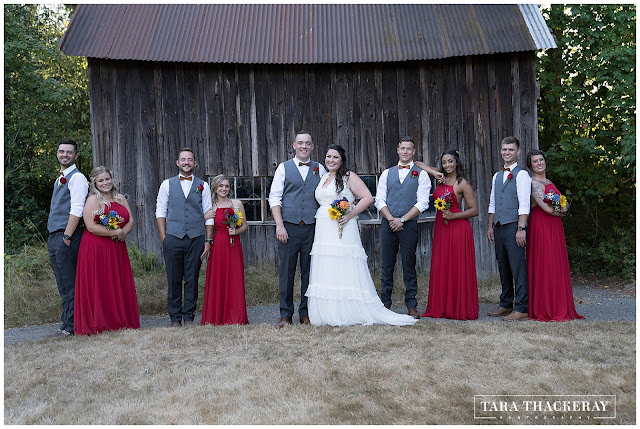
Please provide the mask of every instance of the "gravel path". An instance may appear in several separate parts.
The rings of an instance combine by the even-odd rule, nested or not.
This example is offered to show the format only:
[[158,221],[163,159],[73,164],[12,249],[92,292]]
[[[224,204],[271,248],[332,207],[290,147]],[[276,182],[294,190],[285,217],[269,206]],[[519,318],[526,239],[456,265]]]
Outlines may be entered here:
[[[574,284],[574,296],[578,313],[585,317],[584,321],[577,322],[602,321],[636,321],[636,308],[635,291],[629,292],[619,291]],[[4,345],[20,343],[27,341],[38,341],[55,332],[58,328],[58,324],[43,325],[14,328],[4,330]],[[249,324],[274,324],[278,319],[278,304],[248,308]],[[160,315],[158,316],[141,316],[141,328],[146,329],[169,326],[169,315]],[[479,320],[466,322],[450,321],[443,321],[453,323],[475,323],[492,322],[498,320],[485,314],[494,308],[496,304],[486,304],[480,303]],[[392,310],[401,313],[407,312],[403,306],[393,306]],[[431,323],[436,319],[421,319],[420,323]],[[425,306],[418,306],[418,310],[421,314],[425,310]],[[199,313],[196,317],[196,323],[201,322]],[[297,316],[294,316],[294,323],[298,322]]]

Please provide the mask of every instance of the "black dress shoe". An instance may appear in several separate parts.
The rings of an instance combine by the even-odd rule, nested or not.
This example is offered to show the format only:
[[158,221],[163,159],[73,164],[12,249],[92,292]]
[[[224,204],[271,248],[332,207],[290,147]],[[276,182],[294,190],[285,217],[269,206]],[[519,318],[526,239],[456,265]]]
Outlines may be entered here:
[[292,324],[292,318],[281,318],[275,325],[275,327],[276,329],[280,329],[284,327],[287,324]]
[[48,338],[55,338],[73,336],[74,334],[73,332],[69,332],[65,330],[59,329],[58,331],[53,334],[50,334],[45,337]]

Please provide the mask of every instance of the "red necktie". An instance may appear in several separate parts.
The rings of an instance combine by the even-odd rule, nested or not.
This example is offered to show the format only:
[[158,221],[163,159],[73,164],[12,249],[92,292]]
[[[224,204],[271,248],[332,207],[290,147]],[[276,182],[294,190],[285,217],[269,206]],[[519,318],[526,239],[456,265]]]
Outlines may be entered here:
[[192,178],[194,177],[190,176],[188,177],[180,176],[180,181],[186,180],[191,181],[192,181]]
[[308,162],[299,162],[299,164],[297,165],[302,166],[310,166],[311,162],[310,161]]

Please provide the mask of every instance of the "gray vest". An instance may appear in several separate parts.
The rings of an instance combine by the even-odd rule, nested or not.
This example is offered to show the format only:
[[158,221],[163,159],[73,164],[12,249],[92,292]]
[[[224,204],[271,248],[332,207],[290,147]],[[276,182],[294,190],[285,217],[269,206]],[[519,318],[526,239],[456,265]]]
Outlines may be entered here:
[[68,186],[70,179],[74,174],[79,173],[78,169],[74,169],[64,177],[68,181],[64,184],[55,184],[51,201],[47,227],[50,233],[65,229],[68,223],[71,206],[70,190]]
[[196,193],[197,187],[205,182],[194,176],[191,184],[191,188],[186,198],[185,198],[178,175],[169,180],[169,194],[166,233],[179,238],[183,238],[186,234],[190,239],[201,236],[205,234],[204,216],[202,210],[202,192]]
[[[518,216],[519,203],[517,193],[516,179],[518,172],[522,170],[518,165],[511,172],[507,171],[498,172],[496,176],[494,187],[494,197],[495,205],[494,224],[499,223],[503,225],[519,221]],[[514,179],[502,183],[505,174],[507,175],[511,173]]]
[[309,167],[306,179],[303,181],[297,166],[293,160],[288,160],[283,163],[285,170],[285,179],[282,199],[281,212],[283,221],[291,223],[298,224],[303,221],[307,224],[314,224],[316,212],[319,206],[315,198],[315,190],[320,181],[319,173],[313,174],[314,168],[319,167],[318,163],[312,161]]
[[412,177],[412,171],[417,171],[419,175],[421,170],[414,164],[404,181],[400,183],[398,166],[389,168],[387,178],[387,195],[386,202],[389,210],[393,217],[400,217],[407,213],[417,202],[417,193],[419,181],[419,177]]

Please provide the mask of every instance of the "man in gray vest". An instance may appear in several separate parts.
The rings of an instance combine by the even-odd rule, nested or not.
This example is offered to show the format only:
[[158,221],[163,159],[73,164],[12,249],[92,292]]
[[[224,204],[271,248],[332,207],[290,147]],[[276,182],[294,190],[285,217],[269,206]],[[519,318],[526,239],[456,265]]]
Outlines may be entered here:
[[[197,165],[193,151],[189,148],[182,148],[176,163],[179,170],[179,175],[163,181],[160,187],[157,199],[156,220],[162,242],[168,282],[168,310],[171,320],[170,327],[181,327],[183,320],[185,327],[193,325],[198,293],[198,281],[202,260],[208,256],[211,247],[213,232],[213,220],[207,220],[205,225],[204,214],[212,205],[211,192],[208,184],[193,174],[193,170]],[[184,306],[182,299],[184,281]]]
[[505,137],[501,143],[501,155],[505,165],[493,176],[488,213],[488,225],[487,236],[489,241],[495,244],[495,250],[502,288],[499,307],[495,310],[489,312],[488,316],[499,317],[506,321],[528,320],[528,286],[527,267],[525,255],[526,237],[526,228],[530,207],[531,179],[528,173],[517,165],[517,158],[520,153],[520,143],[515,137]]
[[276,234],[279,256],[279,282],[280,318],[275,327],[279,329],[291,323],[294,310],[293,298],[294,280],[299,258],[301,277],[301,300],[298,311],[301,323],[309,324],[306,292],[309,282],[311,256],[310,253],[314,239],[315,225],[315,215],[319,206],[315,199],[314,193],[322,175],[326,173],[325,167],[316,162],[310,161],[311,153],[314,147],[311,136],[307,131],[299,131],[294,139],[293,148],[296,154],[294,158],[279,164],[275,172],[269,196],[269,202],[273,217],[276,223]]
[[77,144],[71,140],[64,139],[59,142],[57,156],[60,167],[54,186],[47,226],[49,234],[47,244],[50,263],[55,276],[62,303],[61,327],[52,337],[74,335],[74,303],[75,281],[78,252],[83,228],[80,222],[88,190],[88,182],[86,178],[76,167],[75,162],[78,157]]
[[381,222],[381,250],[382,262],[381,285],[381,299],[386,308],[390,308],[392,301],[391,297],[394,284],[394,272],[398,249],[400,250],[403,269],[403,276],[405,287],[405,303],[408,309],[408,314],[417,319],[421,318],[417,308],[416,294],[418,289],[416,271],[416,251],[418,239],[418,231],[417,218],[421,212],[428,208],[431,182],[427,173],[414,165],[415,145],[412,137],[408,136],[402,138],[398,144],[397,151],[399,158],[399,163],[383,172],[380,177],[376,195],[375,205],[382,217]]

